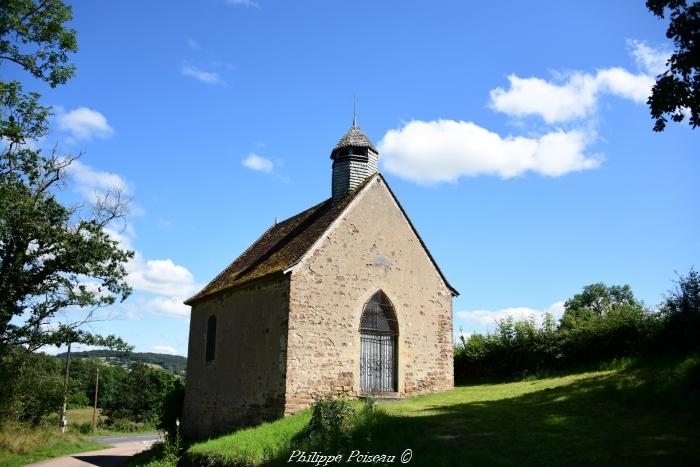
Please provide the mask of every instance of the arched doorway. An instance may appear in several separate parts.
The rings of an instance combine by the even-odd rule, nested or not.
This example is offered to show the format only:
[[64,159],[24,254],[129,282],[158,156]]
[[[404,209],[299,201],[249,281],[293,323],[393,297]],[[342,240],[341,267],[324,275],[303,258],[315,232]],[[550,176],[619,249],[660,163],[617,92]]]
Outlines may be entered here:
[[380,290],[374,294],[364,306],[360,326],[361,347],[360,364],[360,390],[367,392],[392,392],[397,391],[397,344],[398,328],[396,316],[393,306],[387,296]]

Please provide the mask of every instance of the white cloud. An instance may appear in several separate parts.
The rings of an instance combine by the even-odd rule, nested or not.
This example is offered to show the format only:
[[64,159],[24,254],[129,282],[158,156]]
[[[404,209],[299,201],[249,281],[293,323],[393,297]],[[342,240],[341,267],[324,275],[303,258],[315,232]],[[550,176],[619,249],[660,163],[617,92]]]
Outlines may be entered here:
[[[604,159],[600,154],[591,153],[589,148],[596,140],[596,116],[602,96],[613,95],[643,105],[647,100],[655,80],[650,73],[658,71],[668,57],[667,52],[652,48],[639,41],[628,41],[630,52],[643,72],[633,73],[621,67],[610,67],[590,73],[577,71],[566,74],[557,74],[551,81],[536,77],[525,78],[512,74],[507,77],[510,85],[507,89],[500,87],[491,90],[489,104],[492,109],[517,118],[533,116],[541,118],[548,125],[536,133],[525,136],[501,135],[470,122],[453,120],[412,121],[395,130],[388,131],[379,144],[386,170],[407,179],[422,183],[453,182],[464,176],[493,175],[508,178],[531,172],[546,176],[556,177],[571,172],[598,168]],[[564,128],[552,127],[564,123],[573,123]]]
[[198,287],[194,280],[193,276],[189,270],[183,266],[177,265],[170,259],[145,260],[140,252],[137,251],[134,257],[127,266],[128,274],[128,282],[135,290],[148,292],[168,297],[177,297],[188,296],[195,293]]
[[85,107],[80,107],[67,113],[60,113],[57,120],[60,129],[70,132],[74,139],[91,139],[93,136],[103,138],[111,136],[114,132],[111,126],[109,125],[105,116],[99,112]]
[[156,345],[150,347],[146,349],[146,352],[158,353],[163,354],[177,355],[177,352],[175,348],[171,346],[165,345]]
[[218,73],[205,71],[190,65],[186,65],[182,67],[181,72],[184,76],[192,77],[202,82],[209,84],[215,85],[219,84],[223,85],[225,82]]
[[[40,348],[38,352],[48,355],[55,355],[67,352],[67,345],[62,345],[58,347],[52,345],[47,345]],[[82,352],[96,350],[104,350],[104,347],[83,344],[79,344],[73,343],[71,346],[71,352]]]
[[500,87],[490,90],[490,105],[493,109],[515,117],[522,117],[535,115],[540,117],[548,124],[560,123],[590,117],[597,109],[600,94],[607,93],[631,100],[637,103],[644,103],[650,94],[655,79],[645,73],[633,74],[622,68],[614,67],[597,71],[595,75],[579,72],[570,73],[561,83],[550,82],[537,77],[521,78],[513,74],[507,76],[511,86],[507,90]]
[[526,307],[514,307],[497,310],[484,310],[458,311],[456,315],[458,319],[454,327],[470,331],[483,332],[487,330],[492,331],[496,328],[497,322],[510,316],[517,320],[526,320],[533,316],[537,326],[541,325],[543,316],[546,312],[552,314],[555,320],[559,320],[563,315],[564,311],[564,301],[559,301],[554,303],[545,309],[539,310]]
[[388,171],[407,179],[422,183],[455,181],[462,176],[493,175],[508,178],[521,175],[529,171],[543,175],[555,177],[570,172],[597,168],[601,162],[601,157],[584,153],[587,146],[594,137],[591,133],[581,130],[562,131],[556,130],[535,138],[507,136],[503,137],[471,122],[448,120],[427,121],[411,121],[399,129],[388,131],[379,143],[379,149]]
[[273,171],[274,165],[272,161],[264,157],[258,155],[254,153],[249,153],[247,157],[242,161],[242,165],[252,170],[265,172],[269,173]]
[[647,100],[651,93],[651,89],[655,82],[654,78],[646,74],[633,74],[619,67],[615,67],[598,71],[596,77],[598,88],[600,92],[606,91],[612,94],[632,101],[638,104],[644,104]]
[[520,78],[515,75],[507,76],[511,86],[507,91],[500,87],[490,91],[491,107],[496,110],[512,116],[524,116],[532,114],[539,114],[547,123],[553,123],[577,117],[585,117],[591,112],[596,103],[595,98],[595,84],[589,75],[577,74],[571,76],[565,85],[555,85],[539,78]]
[[260,6],[258,2],[251,0],[226,0],[226,3],[233,6],[239,6],[251,8],[260,8]]
[[140,295],[126,303],[123,304],[110,310],[108,314],[109,319],[132,320],[140,320],[149,315],[160,315],[175,318],[185,318],[185,321],[189,320],[190,314],[190,307],[183,302],[193,294],[188,294],[181,296],[166,296],[160,295],[150,298]]
[[99,195],[106,192],[116,190],[128,194],[129,187],[125,179],[116,174],[108,172],[96,170],[78,160],[74,160],[67,168],[68,174],[73,178],[76,183],[76,190],[92,202],[96,201]]
[[639,67],[646,72],[654,76],[656,76],[662,73],[666,70],[666,64],[672,53],[670,51],[663,49],[657,49],[649,46],[644,41],[634,40],[628,40],[627,43],[631,53]]
[[190,307],[182,302],[187,298],[183,296],[176,297],[156,297],[145,302],[142,306],[146,311],[161,314],[175,316],[181,316],[188,317],[190,313]]

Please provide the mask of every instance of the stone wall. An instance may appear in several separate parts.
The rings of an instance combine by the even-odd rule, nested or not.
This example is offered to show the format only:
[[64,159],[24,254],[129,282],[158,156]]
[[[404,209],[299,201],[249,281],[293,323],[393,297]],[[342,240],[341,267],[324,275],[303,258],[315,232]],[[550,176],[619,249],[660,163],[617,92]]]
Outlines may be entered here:
[[[236,428],[282,417],[284,409],[287,335],[287,314],[289,295],[289,282],[286,276],[275,281],[256,284],[215,295],[193,305],[190,326],[185,402],[183,418],[183,433],[189,438],[198,438],[231,431]],[[217,317],[216,358],[210,362],[205,362],[206,331],[207,321],[212,314]]]
[[357,396],[359,391],[360,319],[363,306],[377,290],[382,289],[394,305],[398,321],[398,388],[402,396],[453,388],[452,324],[452,295],[423,248],[381,178],[377,177],[350,206],[348,211],[311,252],[303,262],[295,266],[291,274],[285,413],[293,413],[309,405],[313,396],[331,392]]

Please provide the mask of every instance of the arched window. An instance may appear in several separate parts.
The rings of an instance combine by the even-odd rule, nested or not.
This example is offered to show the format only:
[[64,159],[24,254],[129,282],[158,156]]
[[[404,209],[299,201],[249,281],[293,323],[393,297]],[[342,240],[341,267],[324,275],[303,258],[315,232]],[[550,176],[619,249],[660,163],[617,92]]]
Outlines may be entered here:
[[206,344],[206,358],[205,356],[207,362],[215,360],[216,342],[216,316],[212,315],[208,319],[207,323]]
[[360,366],[361,379],[360,386],[361,391],[376,392],[392,392],[397,390],[397,347],[398,325],[393,306],[387,296],[380,290],[372,296],[364,306],[360,326],[361,345]]

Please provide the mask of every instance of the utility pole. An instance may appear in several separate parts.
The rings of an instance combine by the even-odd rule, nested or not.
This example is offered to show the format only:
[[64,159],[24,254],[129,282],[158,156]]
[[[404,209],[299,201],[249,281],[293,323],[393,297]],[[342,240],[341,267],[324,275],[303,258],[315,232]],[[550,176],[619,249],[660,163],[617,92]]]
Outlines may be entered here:
[[92,431],[94,434],[96,427],[96,414],[98,397],[99,383],[99,368],[96,368],[96,377],[95,390],[94,403],[93,412]]
[[69,373],[70,359],[71,346],[71,342],[68,343],[66,358],[66,365],[64,383],[64,399],[63,406],[60,423],[62,433],[65,433],[67,424],[67,411],[66,413],[67,405],[67,394]]

